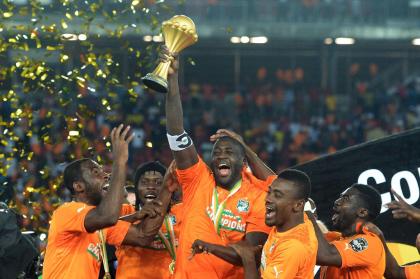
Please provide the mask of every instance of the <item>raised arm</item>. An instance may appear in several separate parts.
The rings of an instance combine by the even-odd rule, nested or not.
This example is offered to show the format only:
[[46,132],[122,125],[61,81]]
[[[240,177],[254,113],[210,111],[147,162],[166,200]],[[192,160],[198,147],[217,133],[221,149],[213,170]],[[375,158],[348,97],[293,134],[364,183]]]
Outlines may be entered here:
[[185,133],[183,122],[183,112],[178,81],[178,72],[179,66],[178,55],[175,53],[169,53],[168,49],[163,45],[161,49],[160,59],[163,61],[172,60],[171,66],[169,70],[168,81],[169,91],[166,96],[166,125],[169,143],[175,159],[178,169],[186,169],[198,162],[198,156],[195,147],[187,133]]
[[317,265],[326,266],[332,266],[341,267],[342,263],[341,255],[335,246],[331,244],[325,239],[324,235],[318,225],[314,216],[312,212],[306,211],[309,218],[313,224],[318,242]]
[[248,164],[251,169],[253,174],[260,180],[265,180],[272,175],[276,175],[258,156],[244,141],[242,137],[234,132],[230,130],[224,129],[219,129],[216,133],[210,137],[210,141],[215,141],[219,138],[224,136],[228,136],[234,139],[240,143],[244,147],[247,160]]
[[123,125],[121,124],[118,128],[114,128],[111,133],[112,150],[113,156],[113,161],[110,185],[108,192],[101,201],[99,205],[88,212],[84,221],[85,229],[89,232],[93,232],[100,229],[114,225],[118,220],[122,204],[124,200],[124,188],[126,177],[126,165],[128,158],[128,146],[133,138],[134,134],[129,135],[130,126],[128,126],[123,130]]
[[135,225],[131,225],[124,240],[122,244],[126,245],[141,246],[146,246],[150,244],[154,239],[156,235],[161,227],[168,208],[169,206],[173,190],[178,187],[174,186],[177,182],[171,172],[171,167],[169,167],[165,175],[163,182],[164,186],[159,196],[159,200],[152,203],[146,204],[143,208],[138,214],[139,218],[144,218],[141,223]]

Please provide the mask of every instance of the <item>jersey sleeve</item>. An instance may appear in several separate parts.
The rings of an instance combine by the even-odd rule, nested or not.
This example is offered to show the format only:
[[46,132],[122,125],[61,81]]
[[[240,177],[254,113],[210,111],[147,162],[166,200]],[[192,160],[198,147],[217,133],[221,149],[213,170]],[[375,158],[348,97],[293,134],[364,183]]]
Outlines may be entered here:
[[412,264],[414,265],[409,265],[404,267],[404,271],[407,279],[413,279],[418,278],[418,277],[420,273],[420,264]]
[[370,234],[359,234],[356,238],[344,240],[334,241],[332,243],[337,249],[340,254],[342,262],[341,268],[354,267],[362,267],[375,266],[379,262],[384,250],[382,243],[378,237],[374,235]]
[[281,245],[282,247],[281,249],[277,249],[272,253],[274,253],[270,258],[270,262],[266,262],[266,267],[264,271],[264,278],[295,278],[298,273],[305,258],[301,251],[305,251],[303,244],[297,241],[287,241]]
[[95,206],[89,206],[85,204],[81,203],[71,202],[73,203],[68,203],[59,208],[54,214],[54,219],[60,231],[67,232],[86,232],[84,223],[86,216]]
[[257,196],[252,206],[251,211],[247,218],[246,223],[247,221],[246,233],[255,232],[263,232],[269,234],[271,230],[271,228],[266,225],[265,224],[265,198],[266,194],[264,192],[260,192],[261,194]]
[[121,208],[120,215],[121,216],[122,216],[134,213],[135,211],[135,210],[134,206],[133,206],[129,204],[123,204]]
[[123,241],[126,235],[131,224],[127,222],[123,221],[118,221],[115,225],[106,229],[106,242],[111,245],[120,246]]
[[183,198],[183,202],[187,202],[195,197],[194,196],[197,189],[202,183],[204,181],[209,180],[213,180],[213,178],[210,170],[203,160],[199,157],[198,162],[192,166],[188,168],[183,170],[177,169],[176,172],[177,179],[181,186]]

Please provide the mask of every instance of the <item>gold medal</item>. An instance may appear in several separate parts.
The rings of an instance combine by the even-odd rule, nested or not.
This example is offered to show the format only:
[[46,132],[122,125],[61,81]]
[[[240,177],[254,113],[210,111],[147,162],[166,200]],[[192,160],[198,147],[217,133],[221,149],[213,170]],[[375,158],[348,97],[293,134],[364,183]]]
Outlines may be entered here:
[[169,265],[169,272],[172,276],[174,274],[175,268],[175,260],[172,260],[170,264]]

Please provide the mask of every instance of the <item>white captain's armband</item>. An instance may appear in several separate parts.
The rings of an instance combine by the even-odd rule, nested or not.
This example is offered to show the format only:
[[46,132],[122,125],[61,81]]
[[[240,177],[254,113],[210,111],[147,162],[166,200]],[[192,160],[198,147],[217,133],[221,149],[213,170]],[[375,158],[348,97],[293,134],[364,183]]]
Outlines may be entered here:
[[189,147],[193,144],[192,140],[186,132],[185,131],[180,135],[169,135],[167,132],[167,136],[169,144],[171,150],[176,151],[181,151]]

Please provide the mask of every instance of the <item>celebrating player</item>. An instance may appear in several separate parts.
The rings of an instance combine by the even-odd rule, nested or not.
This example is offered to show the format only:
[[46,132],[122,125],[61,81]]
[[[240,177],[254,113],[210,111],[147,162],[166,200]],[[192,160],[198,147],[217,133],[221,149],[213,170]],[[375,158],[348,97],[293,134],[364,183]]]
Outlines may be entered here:
[[316,224],[315,218],[309,214],[314,225],[318,240],[318,247],[317,264],[322,265],[321,274],[321,278],[381,278],[385,270],[385,253],[383,245],[378,236],[362,227],[363,223],[374,220],[379,215],[382,203],[380,195],[377,190],[370,186],[361,184],[354,184],[343,192],[340,196],[334,203],[332,221],[333,229],[337,230],[340,234],[328,233],[327,235],[332,242],[328,242],[321,231]]
[[[113,155],[113,164],[111,176],[103,171],[102,167],[97,163],[89,159],[83,159],[72,162],[66,168],[64,172],[64,184],[74,196],[74,201],[60,206],[53,214],[50,227],[43,272],[43,278],[87,278],[98,279],[101,259],[101,235],[109,244],[118,245],[122,244],[140,246],[148,245],[153,240],[163,221],[163,212],[162,205],[169,202],[170,195],[162,196],[164,203],[156,202],[137,215],[138,219],[145,219],[140,224],[134,225],[118,220],[124,197],[124,189],[126,173],[126,164],[128,157],[128,146],[133,137],[128,135],[130,128],[121,126],[112,130],[111,136]],[[107,193],[102,189],[110,185]],[[161,205],[157,209],[156,205]]]
[[[254,186],[260,184],[269,185],[275,178],[272,172],[261,162],[249,162],[252,171],[257,164],[259,173],[265,175],[258,177],[266,180],[260,180],[245,170],[245,159],[252,160],[257,159],[252,156],[247,157],[247,151],[242,144],[232,137],[226,136],[219,137],[214,145],[211,158],[210,169],[198,155],[192,140],[184,130],[182,107],[178,84],[178,62],[176,54],[170,54],[167,49],[163,46],[161,59],[165,61],[172,60],[168,78],[169,86],[169,92],[166,97],[167,134],[170,147],[173,152],[177,167],[176,174],[182,188],[183,196],[183,220],[177,255],[175,278],[242,278],[242,268],[233,266],[242,264],[240,256],[227,244],[237,242],[244,239],[254,246],[261,245],[265,242],[269,229],[264,223],[265,210],[264,205],[265,192]],[[218,257],[201,253],[205,244],[213,244],[218,246],[217,250],[213,251]]]

